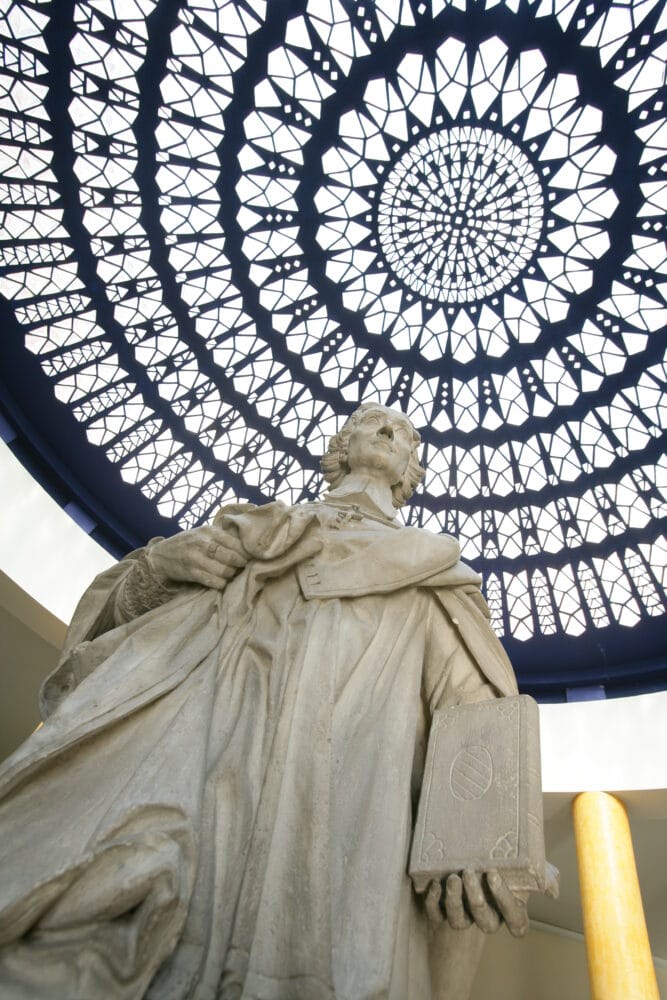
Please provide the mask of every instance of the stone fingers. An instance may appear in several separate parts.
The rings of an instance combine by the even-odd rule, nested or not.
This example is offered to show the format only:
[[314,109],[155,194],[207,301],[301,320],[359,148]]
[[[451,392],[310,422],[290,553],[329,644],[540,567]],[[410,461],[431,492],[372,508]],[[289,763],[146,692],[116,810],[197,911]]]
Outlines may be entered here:
[[234,534],[218,527],[214,526],[201,529],[197,533],[193,532],[186,551],[183,552],[183,558],[187,566],[187,578],[197,583],[217,589],[224,589],[227,583],[231,579],[246,565],[248,560],[240,541]]
[[473,921],[470,915],[466,911],[463,895],[463,882],[461,877],[456,874],[450,874],[446,881],[445,907],[449,924],[455,929],[461,930],[469,928]]
[[211,542],[204,551],[205,556],[213,563],[229,566],[238,569],[243,568],[246,564],[248,559],[237,552],[221,543]]
[[485,893],[481,874],[468,870],[463,872],[463,884],[468,909],[475,923],[483,932],[488,934],[493,933],[499,928],[501,919],[499,913],[489,902]]
[[514,892],[496,869],[483,872],[465,870],[460,874],[452,873],[444,880],[434,880],[430,883],[424,903],[429,919],[434,923],[442,923],[445,918],[453,929],[462,930],[469,928],[473,923],[485,934],[491,934],[498,930],[502,922],[506,923],[509,930],[515,938],[525,935],[529,926],[527,907],[527,893]]
[[466,870],[459,874],[450,874],[445,881],[432,880],[425,898],[425,906],[429,919],[434,923],[442,923],[446,918],[452,928],[459,930],[467,929],[474,923],[486,934],[495,933],[504,920],[513,936],[519,937],[525,934],[529,927],[526,899],[523,895],[513,892],[497,870],[490,870],[484,873]]
[[425,905],[428,917],[435,924],[439,924],[444,922],[444,914],[441,907],[442,886],[439,880],[435,878],[430,885],[425,900]]
[[189,553],[188,569],[187,578],[193,582],[217,589],[223,589],[229,580],[237,574],[244,563],[239,564],[228,559],[225,551],[219,545],[214,557],[209,555],[207,550],[200,550]]
[[228,581],[246,565],[248,558],[239,539],[233,531],[215,526],[203,526],[157,542],[146,549],[146,557],[150,570],[158,581],[190,582],[217,589],[224,589]]
[[486,876],[488,885],[497,907],[511,934],[516,937],[525,936],[529,924],[526,901],[511,890],[497,871],[493,870],[488,872]]
[[247,555],[239,538],[232,532],[214,525],[209,528],[210,536],[210,547],[217,546],[223,550],[225,554],[225,559],[231,564],[241,568],[247,563],[248,559]]
[[198,568],[193,568],[188,582],[196,583],[208,588],[218,590],[224,590],[228,581],[228,577],[223,577],[218,573],[214,574]]

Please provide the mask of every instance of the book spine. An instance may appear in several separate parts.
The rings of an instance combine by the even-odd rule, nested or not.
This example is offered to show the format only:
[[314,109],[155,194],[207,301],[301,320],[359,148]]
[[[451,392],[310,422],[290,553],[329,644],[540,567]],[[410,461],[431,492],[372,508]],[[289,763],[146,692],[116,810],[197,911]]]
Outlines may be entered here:
[[520,785],[526,796],[521,808],[523,833],[526,846],[520,847],[520,853],[528,859],[530,869],[534,873],[536,882],[535,888],[540,888],[545,869],[545,855],[543,825],[543,814],[539,722],[539,709],[537,703],[529,696],[523,694],[520,698],[521,703],[523,743],[521,757],[521,766],[525,771]]

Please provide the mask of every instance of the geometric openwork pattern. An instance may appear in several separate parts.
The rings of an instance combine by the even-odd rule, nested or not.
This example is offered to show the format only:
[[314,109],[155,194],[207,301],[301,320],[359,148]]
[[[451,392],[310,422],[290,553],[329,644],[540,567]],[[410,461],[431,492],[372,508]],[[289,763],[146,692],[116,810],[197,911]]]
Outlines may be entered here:
[[613,624],[636,627],[666,613],[666,291],[667,127],[664,94],[667,10],[661,0],[288,0],[180,0],[13,0],[0,15],[0,185],[4,217],[0,241],[0,287],[43,374],[32,390],[68,406],[88,440],[155,509],[155,529],[196,526],[233,499],[301,501],[317,493],[319,455],[338,421],[361,401],[378,400],[403,409],[422,432],[426,485],[404,513],[408,522],[461,537],[465,557],[483,573],[497,630],[521,640],[590,635]]
[[425,298],[445,302],[463,303],[482,299],[510,285],[532,258],[542,234],[543,202],[540,180],[520,148],[496,132],[465,128],[435,132],[408,149],[389,174],[379,197],[377,226],[380,245],[391,271],[408,287]]

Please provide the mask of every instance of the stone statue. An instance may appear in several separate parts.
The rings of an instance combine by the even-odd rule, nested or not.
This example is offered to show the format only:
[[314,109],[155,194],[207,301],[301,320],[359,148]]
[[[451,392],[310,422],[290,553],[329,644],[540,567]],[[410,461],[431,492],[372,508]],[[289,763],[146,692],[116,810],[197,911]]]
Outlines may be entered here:
[[369,403],[357,410],[331,442],[321,465],[330,491],[318,502],[290,508],[278,502],[222,508],[213,524],[150,543],[93,581],[75,613],[61,662],[41,692],[44,725],[0,768],[0,996],[12,998],[211,1000],[334,1000],[464,998],[468,991],[483,936],[504,921],[516,935],[527,929],[525,900],[511,892],[497,873],[456,875],[418,895],[406,872],[431,712],[440,706],[515,694],[514,674],[489,623],[477,575],[460,561],[455,539],[401,526],[393,518],[424,475],[417,458],[418,435],[403,414]]

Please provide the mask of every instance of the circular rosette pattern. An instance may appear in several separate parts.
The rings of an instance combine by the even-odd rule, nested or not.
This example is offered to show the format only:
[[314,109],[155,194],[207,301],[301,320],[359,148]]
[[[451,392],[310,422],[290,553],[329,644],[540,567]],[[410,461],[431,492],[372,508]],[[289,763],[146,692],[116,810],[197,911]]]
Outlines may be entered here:
[[402,58],[392,80],[372,80],[366,87],[361,108],[340,117],[341,141],[323,157],[325,183],[314,199],[323,217],[317,240],[328,256],[327,275],[344,286],[343,303],[362,314],[368,332],[387,334],[399,349],[417,345],[425,358],[436,363],[446,355],[461,363],[482,355],[502,356],[513,342],[535,342],[546,326],[566,319],[573,299],[592,287],[594,266],[610,249],[608,226],[619,202],[610,181],[618,157],[601,138],[602,112],[584,101],[574,74],[550,71],[539,49],[524,50],[511,60],[506,43],[493,35],[471,51],[457,38],[444,39],[429,61],[412,53]]
[[543,211],[540,183],[528,160],[517,147],[500,135],[485,130],[456,128],[424,138],[402,156],[381,188],[377,212],[377,229],[380,246],[389,268],[402,283],[425,298],[454,303],[480,300],[505,288],[521,272],[532,257],[541,236]]

